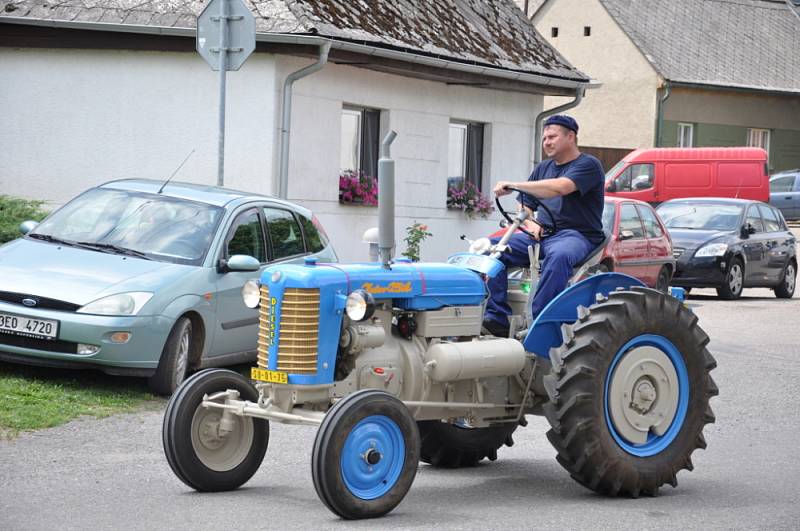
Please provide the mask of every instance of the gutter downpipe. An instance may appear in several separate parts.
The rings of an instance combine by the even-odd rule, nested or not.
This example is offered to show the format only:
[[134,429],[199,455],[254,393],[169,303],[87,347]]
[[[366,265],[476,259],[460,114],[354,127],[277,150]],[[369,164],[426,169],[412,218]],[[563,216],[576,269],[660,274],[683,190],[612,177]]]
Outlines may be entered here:
[[538,164],[542,159],[542,124],[545,119],[550,116],[575,107],[581,103],[586,87],[580,86],[576,88],[575,99],[567,103],[540,113],[535,117],[534,134],[534,164]]
[[317,62],[289,74],[284,82],[283,93],[280,151],[279,172],[276,194],[278,198],[287,199],[288,191],[288,175],[292,106],[292,91],[294,82],[302,78],[310,75],[320,70],[326,65],[331,45],[331,41],[324,41],[320,46],[319,56]]
[[656,136],[654,144],[654,147],[661,147],[661,140],[663,125],[664,104],[670,96],[670,85],[669,81],[665,80],[664,85],[664,96],[658,100],[657,109]]

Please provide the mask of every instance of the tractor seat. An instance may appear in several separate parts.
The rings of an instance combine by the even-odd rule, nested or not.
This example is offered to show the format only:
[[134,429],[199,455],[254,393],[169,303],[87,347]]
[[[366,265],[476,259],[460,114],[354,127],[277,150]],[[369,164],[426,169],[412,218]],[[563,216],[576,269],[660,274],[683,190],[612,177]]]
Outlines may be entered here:
[[602,256],[604,250],[612,238],[610,233],[605,233],[605,237],[603,241],[579,263],[573,268],[573,273],[568,284],[572,284],[585,275],[589,269],[598,264]]

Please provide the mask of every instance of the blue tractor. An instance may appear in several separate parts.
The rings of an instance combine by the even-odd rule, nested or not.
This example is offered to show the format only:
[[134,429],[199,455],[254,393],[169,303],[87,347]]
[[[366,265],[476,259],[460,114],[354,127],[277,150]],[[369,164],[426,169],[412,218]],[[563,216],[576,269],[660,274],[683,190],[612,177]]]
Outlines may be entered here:
[[392,134],[384,141],[380,166],[380,262],[359,264],[322,264],[310,259],[303,265],[275,265],[243,289],[244,303],[260,309],[257,367],[252,368],[250,380],[230,370],[211,369],[197,373],[175,392],[164,415],[163,440],[167,460],[179,479],[198,492],[234,490],[249,480],[261,464],[267,450],[270,422],[319,425],[312,453],[312,480],[320,498],[332,512],[348,520],[383,516],[400,503],[412,484],[420,461],[439,467],[473,466],[484,458],[495,460],[500,447],[513,445],[512,432],[526,424],[526,415],[545,415],[551,427],[546,435],[557,451],[557,460],[576,481],[594,491],[611,496],[654,496],[665,482],[676,487],[678,471],[692,468],[691,453],[705,446],[703,426],[715,420],[708,400],[718,392],[709,372],[717,365],[706,347],[709,340],[694,315],[679,300],[643,286],[637,279],[614,273],[592,274],[561,292],[531,324],[518,315],[510,338],[493,337],[481,331],[487,276],[507,273],[496,258],[526,215],[512,217],[505,240],[478,252],[458,254],[445,263],[415,263],[389,260],[393,240],[393,163],[388,157]]

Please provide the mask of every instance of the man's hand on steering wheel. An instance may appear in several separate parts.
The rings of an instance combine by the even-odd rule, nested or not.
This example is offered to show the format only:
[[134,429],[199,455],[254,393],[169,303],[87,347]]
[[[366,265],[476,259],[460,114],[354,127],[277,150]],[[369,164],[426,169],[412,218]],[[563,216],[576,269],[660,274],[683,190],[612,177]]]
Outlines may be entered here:
[[537,241],[554,234],[559,230],[555,223],[555,219],[550,209],[535,196],[516,187],[516,183],[505,181],[500,181],[494,186],[495,199],[498,210],[506,219],[509,223],[513,223],[513,220],[509,214],[502,206],[499,200],[500,197],[511,194],[513,192],[517,192],[528,196],[537,207],[541,207],[553,222],[552,226],[533,219],[527,220],[519,227],[521,231]]
[[511,194],[513,190],[514,183],[509,181],[498,181],[494,187],[493,192],[496,197],[502,197]]

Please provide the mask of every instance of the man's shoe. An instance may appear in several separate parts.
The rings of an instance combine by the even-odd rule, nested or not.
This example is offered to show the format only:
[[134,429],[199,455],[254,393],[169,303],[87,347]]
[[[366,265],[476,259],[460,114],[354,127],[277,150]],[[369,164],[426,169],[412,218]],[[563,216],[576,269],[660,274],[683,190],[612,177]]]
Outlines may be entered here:
[[484,330],[496,337],[509,338],[509,327],[503,325],[496,321],[488,319],[484,319],[482,325]]

